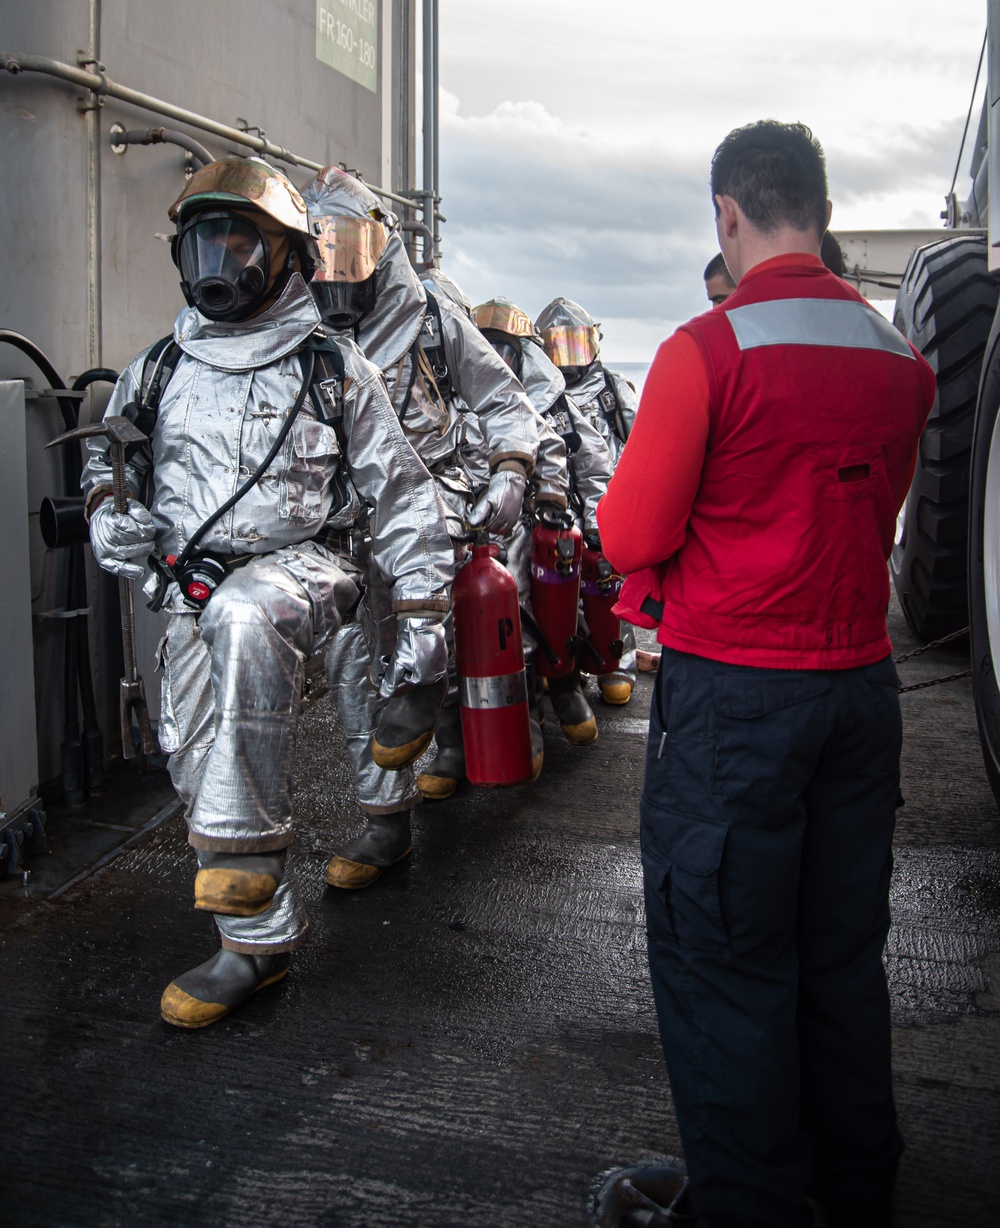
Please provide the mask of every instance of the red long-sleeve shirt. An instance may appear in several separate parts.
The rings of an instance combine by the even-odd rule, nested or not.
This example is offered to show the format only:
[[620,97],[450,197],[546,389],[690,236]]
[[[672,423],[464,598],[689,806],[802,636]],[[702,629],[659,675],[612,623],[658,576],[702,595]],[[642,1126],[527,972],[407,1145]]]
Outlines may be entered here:
[[661,346],[646,381],[635,427],[597,514],[604,551],[628,577],[620,610],[635,611],[646,593],[665,603],[658,639],[666,645],[720,660],[766,667],[843,668],[876,660],[890,650],[883,616],[889,593],[885,564],[895,518],[912,478],[918,439],[934,396],[930,368],[851,288],[825,271],[818,258],[796,253],[768,260],[750,271],[724,306],[692,321]]

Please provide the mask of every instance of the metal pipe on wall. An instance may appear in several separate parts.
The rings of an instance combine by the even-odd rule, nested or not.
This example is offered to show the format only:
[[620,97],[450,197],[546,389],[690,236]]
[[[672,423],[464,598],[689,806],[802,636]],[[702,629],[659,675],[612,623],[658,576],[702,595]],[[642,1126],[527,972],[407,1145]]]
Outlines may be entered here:
[[440,264],[441,254],[441,237],[438,222],[440,216],[437,207],[441,200],[440,191],[440,65],[439,42],[439,0],[432,0],[433,10],[433,82],[434,98],[433,131],[432,135],[434,172],[433,177],[434,201],[434,218],[431,225],[434,235],[434,259],[436,264]]
[[[87,195],[87,260],[88,314],[87,331],[88,366],[92,368],[100,367],[103,362],[103,332],[102,271],[100,265],[101,238],[101,101],[96,95],[92,100],[86,114],[88,136]],[[87,63],[100,67],[101,0],[89,0],[88,31],[89,46]]]
[[[24,71],[39,72],[62,79],[90,91],[98,97],[108,96],[210,133],[269,157],[297,166],[318,171],[324,169],[323,164],[303,158],[267,140],[156,98],[120,85],[110,79],[101,67],[95,72],[66,64],[48,57],[0,50],[0,67],[14,75]],[[364,180],[367,187],[375,194],[410,208],[418,207],[413,200]]]
[[434,53],[435,0],[423,0],[422,45],[423,113],[423,221],[431,233],[431,239],[425,240],[423,255],[425,264],[433,264],[435,257],[435,246],[433,241],[435,204],[434,180],[435,164],[436,101]]
[[111,131],[111,146],[114,153],[124,153],[127,145],[173,144],[185,150],[201,165],[207,165],[214,160],[213,155],[197,141],[181,132],[163,127],[148,129],[134,129],[126,130],[120,125],[113,125]]

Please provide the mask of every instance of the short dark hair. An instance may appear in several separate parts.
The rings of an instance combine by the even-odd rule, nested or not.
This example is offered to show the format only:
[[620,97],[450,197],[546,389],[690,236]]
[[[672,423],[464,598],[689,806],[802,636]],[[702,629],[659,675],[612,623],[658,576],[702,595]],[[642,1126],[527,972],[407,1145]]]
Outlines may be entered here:
[[820,236],[826,229],[827,183],[822,147],[809,128],[799,123],[787,124],[772,120],[765,120],[733,130],[718,147],[712,160],[711,185],[713,204],[716,196],[730,196],[735,200],[749,221],[760,231],[769,234],[785,224],[800,230],[815,229]]
[[736,284],[731,275],[721,252],[713,257],[706,266],[703,275],[703,280],[706,282],[712,278],[721,275],[727,283],[735,289]]
[[838,241],[831,232],[827,231],[823,234],[820,249],[820,256],[826,268],[842,279],[845,275],[845,261],[843,251]]

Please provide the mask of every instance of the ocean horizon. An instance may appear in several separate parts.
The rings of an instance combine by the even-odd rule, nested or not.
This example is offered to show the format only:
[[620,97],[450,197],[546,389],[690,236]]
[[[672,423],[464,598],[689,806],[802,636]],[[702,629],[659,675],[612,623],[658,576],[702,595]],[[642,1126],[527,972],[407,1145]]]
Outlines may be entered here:
[[617,362],[612,359],[605,360],[602,356],[602,362],[608,368],[620,374],[635,385],[636,391],[641,394],[644,381],[651,364],[647,362]]

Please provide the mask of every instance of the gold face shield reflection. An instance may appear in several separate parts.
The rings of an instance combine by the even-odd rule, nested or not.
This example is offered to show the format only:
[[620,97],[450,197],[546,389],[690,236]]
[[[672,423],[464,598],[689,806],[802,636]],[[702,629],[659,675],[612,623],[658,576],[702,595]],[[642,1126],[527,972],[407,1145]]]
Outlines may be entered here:
[[517,337],[530,337],[534,335],[534,329],[531,319],[511,302],[504,300],[491,300],[473,309],[473,321],[481,331],[493,330]]
[[587,367],[598,357],[598,334],[596,326],[572,325],[559,325],[542,330],[542,338],[546,354],[557,367]]
[[358,283],[367,280],[374,271],[387,243],[387,231],[382,223],[370,217],[344,216],[322,216],[316,220],[316,234],[322,263],[315,277],[316,281]]

